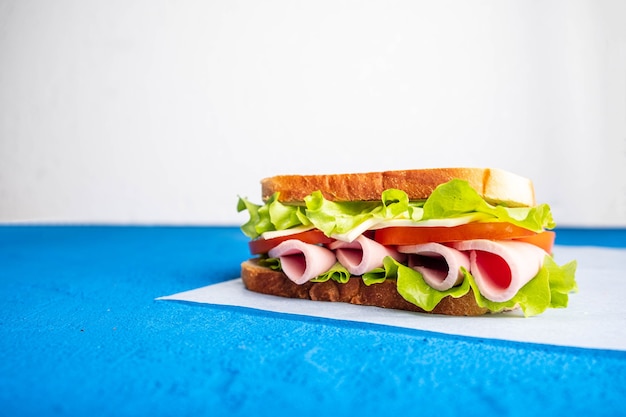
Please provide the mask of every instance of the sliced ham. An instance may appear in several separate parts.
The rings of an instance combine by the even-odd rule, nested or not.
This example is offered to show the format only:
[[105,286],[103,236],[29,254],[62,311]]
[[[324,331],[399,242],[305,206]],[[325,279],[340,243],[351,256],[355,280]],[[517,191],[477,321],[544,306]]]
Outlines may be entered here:
[[458,250],[438,243],[428,243],[424,244],[399,246],[397,251],[409,254],[408,265],[422,274],[423,278],[429,286],[440,291],[445,291],[461,283],[463,279],[463,275],[461,271],[461,267],[470,270],[470,262],[469,255]]
[[321,246],[307,243],[294,239],[290,239],[283,242],[271,249],[268,253],[269,257],[280,259],[282,269],[286,276],[296,284],[302,284],[326,272],[335,264],[337,260],[334,253],[330,250]]
[[383,266],[383,260],[386,256],[390,256],[399,261],[403,260],[406,257],[390,247],[386,247],[373,240],[361,235],[351,242],[340,241],[336,241],[330,244],[329,248],[334,250],[338,261],[353,275],[361,275],[374,269]]
[[495,302],[504,302],[509,300],[527,283],[536,276],[543,264],[546,252],[538,247],[524,242],[506,241],[495,241],[480,239],[460,242],[453,244],[456,249],[469,252],[470,264],[470,271],[475,280],[479,290],[484,297]]

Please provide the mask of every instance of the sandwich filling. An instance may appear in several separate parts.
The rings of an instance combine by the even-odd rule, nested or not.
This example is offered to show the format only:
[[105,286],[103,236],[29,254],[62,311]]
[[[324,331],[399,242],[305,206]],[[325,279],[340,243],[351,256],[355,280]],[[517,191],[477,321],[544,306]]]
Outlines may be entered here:
[[472,290],[478,305],[494,312],[520,307],[526,316],[536,315],[550,308],[567,307],[569,293],[577,289],[575,278],[576,261],[560,266],[552,259],[551,252],[554,241],[554,222],[548,205],[513,208],[487,203],[465,180],[455,180],[439,185],[425,201],[410,201],[406,193],[397,189],[384,190],[380,201],[336,202],[326,200],[319,191],[313,192],[299,205],[282,204],[276,192],[261,206],[239,198],[238,211],[248,210],[250,219],[240,228],[251,239],[250,248],[252,253],[260,256],[263,265],[281,271],[296,284],[333,280],[343,284],[351,277],[360,277],[367,286],[394,279],[399,294],[408,301],[429,312],[446,296],[460,297]]

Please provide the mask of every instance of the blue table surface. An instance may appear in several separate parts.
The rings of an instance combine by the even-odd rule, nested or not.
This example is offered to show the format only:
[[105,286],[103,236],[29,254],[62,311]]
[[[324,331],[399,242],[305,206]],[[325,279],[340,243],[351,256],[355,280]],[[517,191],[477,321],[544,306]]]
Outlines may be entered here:
[[[560,347],[480,339],[351,322],[272,313],[249,309],[153,300],[158,297],[239,277],[239,263],[248,257],[247,239],[234,227],[21,226],[0,226],[0,415],[17,416],[66,415],[156,416],[177,415],[343,415],[366,416],[405,414],[427,416],[480,415],[626,415],[626,352]],[[558,229],[557,244],[626,247],[626,230]]]

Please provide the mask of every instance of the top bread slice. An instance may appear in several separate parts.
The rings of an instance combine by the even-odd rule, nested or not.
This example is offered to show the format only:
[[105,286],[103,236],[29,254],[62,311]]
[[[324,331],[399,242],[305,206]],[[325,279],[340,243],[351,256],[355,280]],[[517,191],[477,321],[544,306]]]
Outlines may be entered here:
[[283,175],[266,178],[261,181],[263,200],[267,199],[275,193],[279,193],[278,200],[284,203],[295,204],[302,203],[305,197],[315,191],[321,191],[325,198],[332,201],[379,201],[383,191],[390,188],[400,189],[406,192],[410,200],[426,200],[436,187],[453,179],[466,180],[487,202],[513,207],[531,207],[536,205],[533,183],[530,179],[499,169],[489,168],[431,168],[427,169],[404,170],[362,173],[315,175]]

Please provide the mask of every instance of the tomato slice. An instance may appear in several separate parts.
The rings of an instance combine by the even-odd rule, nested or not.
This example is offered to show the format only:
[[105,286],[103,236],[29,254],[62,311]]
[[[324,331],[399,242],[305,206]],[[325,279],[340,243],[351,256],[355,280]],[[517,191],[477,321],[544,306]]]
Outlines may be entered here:
[[555,240],[556,234],[554,231],[543,231],[543,232],[529,236],[515,239],[515,240],[533,244],[545,250],[548,254],[552,254],[552,252]]
[[330,238],[322,232],[316,229],[269,239],[258,238],[249,242],[249,249],[252,254],[262,254],[266,253],[274,247],[286,240],[296,239],[306,243],[315,244],[328,244],[335,240]]
[[[476,239],[506,240],[510,239],[533,244],[543,249],[548,253],[552,253],[555,239],[555,231],[545,231],[538,233],[504,222],[496,223],[471,223],[450,227],[391,227],[375,230],[373,236],[374,240],[384,245],[408,245],[432,242],[443,243]],[[334,241],[319,230],[313,229],[307,231],[268,239],[258,238],[249,242],[249,249],[252,254],[263,254],[284,241],[291,239],[297,239],[306,243],[315,244],[328,244]]]
[[451,227],[391,227],[380,229],[375,231],[374,239],[384,245],[409,245],[436,242],[442,243],[476,239],[485,239],[498,240],[524,238],[536,235],[537,233],[505,222],[483,223],[475,222]]

